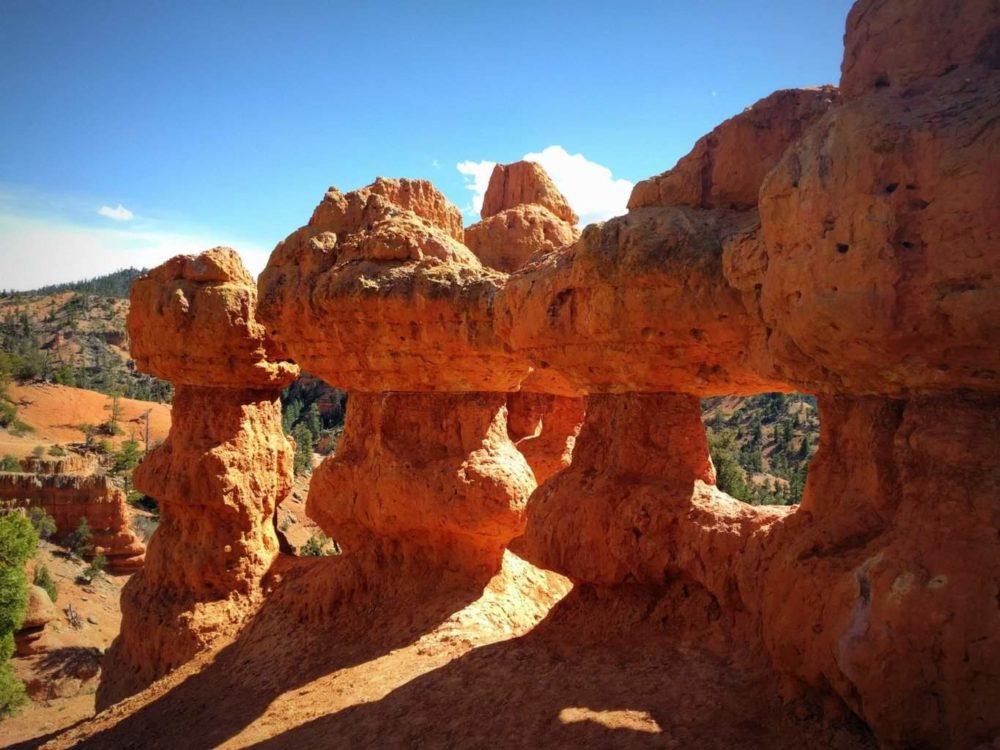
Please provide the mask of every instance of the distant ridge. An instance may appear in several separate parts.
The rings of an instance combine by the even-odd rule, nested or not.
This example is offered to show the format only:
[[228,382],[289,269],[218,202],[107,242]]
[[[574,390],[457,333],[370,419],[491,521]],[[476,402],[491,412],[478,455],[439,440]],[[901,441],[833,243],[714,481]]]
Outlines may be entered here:
[[41,296],[66,292],[75,292],[113,298],[127,299],[133,281],[149,269],[129,267],[104,275],[79,281],[50,285],[27,291],[2,291],[0,295],[8,297],[18,295]]

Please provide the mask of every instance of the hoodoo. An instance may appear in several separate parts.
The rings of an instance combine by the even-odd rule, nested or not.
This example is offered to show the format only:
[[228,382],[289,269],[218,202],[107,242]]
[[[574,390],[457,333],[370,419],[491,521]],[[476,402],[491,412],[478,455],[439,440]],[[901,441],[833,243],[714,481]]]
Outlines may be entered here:
[[[710,747],[994,747],[1000,739],[1000,206],[1000,8],[995,0],[859,0],[848,18],[841,86],[778,91],[715,128],[670,170],[636,184],[625,215],[577,231],[577,217],[542,168],[526,161],[494,168],[480,222],[463,230],[459,211],[427,181],[382,179],[351,193],[330,188],[306,224],[277,245],[256,287],[229,249],[174,259],[135,282],[129,326],[137,366],[176,383],[173,430],[136,472],[136,486],[162,503],[162,522],[124,595],[122,631],[108,655],[98,703],[105,707],[191,659],[202,670],[171,676],[55,743],[121,747],[169,714],[197,717],[203,747],[308,745],[331,737],[346,745],[612,745],[618,740]],[[816,395],[822,415],[820,442],[800,507],[750,506],[720,491],[701,418],[700,397],[798,391]],[[343,440],[313,472],[306,510],[344,549],[338,558],[298,559],[279,554],[270,518],[292,481],[290,448],[282,433],[278,394],[300,368],[350,393]],[[301,652],[276,655],[288,636]],[[690,678],[711,688],[688,694]]]
[[273,524],[274,509],[291,489],[292,450],[281,429],[280,390],[294,379],[299,368],[281,358],[256,317],[256,288],[233,249],[216,248],[195,256],[179,256],[139,278],[133,286],[128,322],[133,354],[139,368],[175,383],[171,429],[167,440],[147,457],[133,476],[136,488],[159,501],[162,521],[149,543],[145,567],[129,581],[122,593],[122,629],[106,657],[97,705],[107,706],[134,692],[209,646],[218,635],[232,632],[259,605],[262,579],[279,550]]

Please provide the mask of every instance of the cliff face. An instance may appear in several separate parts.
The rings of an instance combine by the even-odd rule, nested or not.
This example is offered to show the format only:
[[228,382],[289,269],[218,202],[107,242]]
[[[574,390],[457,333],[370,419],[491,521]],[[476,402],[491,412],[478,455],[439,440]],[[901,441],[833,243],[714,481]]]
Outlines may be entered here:
[[[498,166],[479,223],[462,232],[452,206],[427,182],[383,179],[349,194],[331,188],[306,224],[277,246],[255,290],[229,252],[172,261],[136,284],[132,306],[135,360],[179,384],[172,437],[138,470],[136,484],[162,501],[164,522],[150,546],[148,566],[126,589],[126,618],[101,688],[104,706],[186,660],[221,634],[241,632],[244,657],[264,635],[295,624],[338,623],[337,637],[370,658],[427,633],[518,569],[536,590],[515,592],[534,605],[563,590],[514,555],[571,579],[576,588],[545,621],[563,637],[539,647],[557,661],[584,657],[565,646],[594,623],[667,624],[677,641],[783,677],[786,698],[807,697],[858,715],[886,747],[972,747],[1000,736],[1000,490],[995,462],[1000,450],[999,310],[1000,214],[996,179],[1000,149],[1000,13],[994,0],[912,3],[860,0],[848,21],[842,95],[830,88],[778,92],[717,127],[672,169],[637,185],[627,214],[575,234],[573,212],[536,165]],[[796,509],[746,506],[718,490],[698,406],[699,397],[799,389],[819,395],[823,433],[802,504]],[[294,372],[293,362],[351,394],[343,444],[313,473],[309,512],[343,547],[343,556],[300,565],[277,556],[269,515],[287,487],[288,459],[274,398]],[[487,613],[516,636],[541,615],[506,599]],[[455,595],[439,610],[426,604],[444,590]],[[191,332],[143,336],[141,326]]]
[[5,502],[15,507],[41,507],[56,521],[56,538],[63,538],[75,531],[82,519],[86,519],[90,528],[94,554],[101,553],[107,558],[109,570],[114,573],[128,573],[140,568],[144,561],[145,547],[132,531],[128,521],[125,495],[107,476],[88,474],[40,474],[0,473],[0,502]]

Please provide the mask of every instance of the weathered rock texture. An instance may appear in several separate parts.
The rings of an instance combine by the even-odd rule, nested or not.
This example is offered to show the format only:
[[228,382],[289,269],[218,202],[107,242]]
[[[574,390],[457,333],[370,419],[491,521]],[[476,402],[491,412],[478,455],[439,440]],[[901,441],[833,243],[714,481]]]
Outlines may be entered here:
[[[363,647],[392,648],[414,640],[406,626],[380,642],[374,625],[410,620],[425,634],[485,590],[517,553],[576,582],[571,609],[590,615],[624,610],[706,636],[705,648],[783,675],[788,698],[815,696],[858,715],[886,747],[975,747],[1000,738],[1000,329],[1000,182],[1000,7],[996,0],[860,1],[851,12],[845,41],[844,102],[833,88],[778,92],[721,125],[667,172],[636,185],[628,213],[562,242],[577,220],[543,172],[525,163],[496,168],[480,224],[463,233],[457,211],[426,182],[387,179],[346,195],[331,188],[307,224],[278,245],[259,281],[261,327],[250,282],[226,252],[175,261],[137,283],[132,314],[134,355],[139,364],[179,383],[171,438],[140,468],[136,483],[162,500],[164,523],[150,547],[148,567],[126,589],[124,630],[113,650],[103,705],[201,649],[221,627],[232,630],[260,595],[260,579],[276,552],[269,514],[287,486],[289,454],[280,430],[276,391],[296,370],[286,357],[353,395],[341,449],[315,471],[308,501],[310,514],[344,546],[344,556],[275,573],[273,606],[219,663],[244,662],[259,634],[289,622],[342,622]],[[821,441],[801,508],[745,506],[718,490],[698,407],[701,396],[793,389],[818,393],[823,420]],[[573,659],[568,636],[541,664]],[[585,424],[576,436],[580,403],[556,398],[589,394]],[[460,592],[428,610],[424,605],[437,589]],[[189,705],[205,705],[196,685]]]
[[[470,250],[454,238],[444,197],[424,181],[380,179],[367,188],[345,194],[331,188],[314,212],[310,222],[277,245],[259,281],[261,314],[273,336],[303,369],[351,392],[516,390],[530,369],[526,360],[513,354],[494,333],[492,322],[493,298],[505,281],[505,275],[484,267]],[[436,198],[409,206],[393,203],[397,185],[410,185],[409,191]]]
[[39,652],[38,642],[44,634],[44,629],[46,625],[57,617],[57,611],[47,592],[39,586],[31,585],[28,590],[28,600],[25,616],[18,631],[14,634],[16,653],[20,656],[26,656]]
[[298,374],[297,366],[276,358],[275,349],[256,318],[256,290],[234,251],[220,247],[195,256],[178,256],[135,281],[128,320],[134,358],[151,373],[176,383],[170,435],[139,467],[133,476],[136,488],[159,501],[162,521],[150,541],[146,567],[129,581],[122,595],[123,626],[108,655],[97,700],[102,707],[114,703],[192,657],[221,634],[228,633],[250,614],[261,599],[261,581],[279,551],[273,523],[274,509],[291,490],[292,450],[281,429],[280,390]]
[[523,529],[524,504],[536,484],[531,469],[508,437],[506,391],[515,389],[530,371],[527,361],[512,354],[495,335],[491,324],[493,297],[507,277],[484,267],[466,247],[453,239],[441,217],[452,213],[399,201],[391,185],[410,185],[436,207],[450,204],[426,182],[382,180],[353,193],[328,192],[308,224],[278,245],[260,279],[261,313],[276,339],[309,371],[351,392],[345,432],[336,455],[326,460],[314,473],[308,500],[308,514],[339,542],[349,561],[360,561],[371,586],[386,574],[365,562],[373,559],[419,558],[427,563],[487,575],[497,572],[505,545]]
[[[877,1],[857,3],[847,28],[843,103],[832,89],[778,93],[718,127],[671,171],[636,186],[628,215],[586,230],[575,244],[535,259],[513,275],[497,299],[497,328],[512,348],[566,376],[572,386],[592,393],[571,466],[538,488],[530,500],[525,535],[512,546],[528,558],[581,582],[605,586],[681,581],[706,590],[723,617],[739,622],[743,638],[759,639],[790,686],[836,698],[866,721],[882,742],[895,746],[972,747],[1000,735],[1000,608],[1000,524],[996,470],[1000,246],[1000,74],[996,53],[1000,30],[1000,5],[986,1],[911,5]],[[715,490],[695,397],[791,388],[821,394],[823,435],[802,506],[794,511],[745,507]]]
[[523,390],[509,395],[507,399],[508,417],[508,433],[519,451],[526,459],[539,485],[570,465],[576,441],[586,414],[586,399]]
[[524,505],[536,485],[531,469],[507,435],[506,393],[448,394],[358,394],[352,394],[344,434],[335,456],[321,463],[311,481],[307,514],[338,540],[348,555],[375,547],[406,557],[416,553],[443,566],[495,572],[507,543],[524,529]]
[[732,209],[743,210],[756,208],[759,188],[764,178],[781,158],[789,144],[801,136],[810,125],[824,115],[839,98],[836,87],[826,86],[815,89],[795,89],[778,91],[759,101],[740,114],[723,123],[698,141],[691,152],[679,160],[675,167],[657,176],[637,183],[628,202],[629,210],[653,206],[683,206],[706,209]]
[[542,167],[531,162],[521,162],[508,165],[497,165],[494,169],[484,200],[481,216],[483,220],[465,229],[464,241],[484,265],[510,273],[519,268],[536,253],[548,253],[574,241],[580,234],[574,227],[578,219]]
[[107,558],[109,571],[113,573],[129,573],[143,566],[145,547],[130,528],[125,494],[107,476],[91,474],[52,474],[0,473],[0,501],[15,507],[40,507],[52,517],[56,525],[55,540],[62,540],[77,529],[82,519],[86,519],[90,529],[94,554],[101,553]]
[[527,161],[520,161],[506,165],[497,164],[494,168],[484,198],[481,214],[483,219],[519,205],[536,205],[546,209],[558,219],[572,225],[578,223],[579,219],[569,206],[565,198],[539,164]]

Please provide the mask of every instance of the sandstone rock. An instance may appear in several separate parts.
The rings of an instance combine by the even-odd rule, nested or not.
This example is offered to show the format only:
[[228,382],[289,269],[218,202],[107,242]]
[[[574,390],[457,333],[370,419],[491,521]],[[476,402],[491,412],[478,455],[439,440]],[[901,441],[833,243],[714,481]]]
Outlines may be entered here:
[[465,243],[485,266],[509,273],[521,267],[536,253],[549,253],[575,241],[580,234],[568,222],[561,220],[544,207],[536,205],[518,205],[490,216],[465,230]]
[[869,724],[883,743],[894,746],[972,747],[993,737],[1000,727],[1000,617],[996,598],[1000,585],[1000,514],[996,501],[1000,494],[995,458],[1000,452],[1000,404],[996,397],[954,394],[910,399],[828,397],[821,400],[821,446],[812,463],[802,509],[758,534],[741,559],[740,587],[749,606],[761,614],[765,641],[778,666],[816,690],[832,689]]
[[481,218],[486,219],[503,211],[521,205],[536,205],[547,209],[557,218],[571,225],[577,224],[579,219],[569,206],[564,197],[541,166],[533,162],[521,161],[506,165],[497,164],[492,172],[481,211]]
[[850,99],[878,91],[890,90],[897,94],[914,81],[934,79],[960,67],[979,65],[995,69],[1000,68],[1000,9],[995,0],[926,0],[920,4],[918,12],[906,12],[902,4],[888,0],[861,0],[853,5],[847,20],[841,86],[844,96]]
[[133,284],[127,325],[131,341],[131,353],[139,369],[179,384],[242,388],[281,388],[291,382],[299,372],[294,364],[276,359],[275,349],[255,315],[256,291],[253,280],[243,267],[236,252],[229,248],[215,248],[196,256],[177,256],[139,278]]
[[468,249],[432,221],[382,195],[380,183],[345,195],[331,190],[306,225],[277,245],[260,279],[260,313],[274,337],[304,369],[343,389],[367,391],[452,391],[515,390],[531,368],[526,361],[510,352],[493,332],[492,300],[506,276],[484,267]]
[[537,484],[541,485],[554,475],[570,465],[576,440],[581,428],[586,411],[586,399],[555,395],[522,390],[521,392],[510,394],[507,399],[508,417],[508,434],[531,468]]
[[[171,429],[166,441],[150,453],[135,471],[134,486],[160,503],[161,521],[149,544],[145,568],[132,577],[122,592],[122,628],[107,656],[96,703],[103,708],[130,695],[211,645],[220,635],[231,634],[257,607],[262,599],[261,582],[279,551],[273,523],[275,508],[290,492],[292,484],[292,450],[281,428],[280,390],[298,372],[297,365],[268,358],[274,350],[255,314],[256,289],[233,251],[215,249],[194,257],[177,257],[138,280],[133,288],[129,320],[133,346],[143,352],[142,364],[175,379]],[[172,324],[196,332],[182,351],[179,338],[161,335],[161,350],[146,329]],[[163,299],[177,300],[177,289],[190,304],[176,318],[165,311]],[[211,367],[219,373],[213,381]]]
[[904,395],[916,391],[967,388],[1000,391],[1000,187],[1000,72],[961,68],[931,81],[914,81],[904,91],[895,87],[850,101],[827,116],[787,153],[761,190],[761,224],[767,255],[761,303],[766,324],[773,332],[769,344],[778,367],[799,386],[813,391]]
[[789,145],[802,135],[808,127],[833,107],[840,97],[835,87],[825,86],[814,89],[793,89],[777,91],[721,124],[697,142],[691,152],[679,160],[675,167],[659,175],[637,183],[628,202],[629,210],[652,206],[686,206],[705,209],[718,208],[745,210],[757,206],[758,191],[765,176],[777,163]]
[[339,542],[347,555],[386,544],[401,547],[404,555],[417,548],[423,559],[437,559],[443,566],[496,571],[507,543],[523,529],[525,502],[536,485],[530,468],[507,435],[506,393],[405,394],[352,394],[343,436],[335,456],[324,461],[313,474],[306,513]]
[[530,162],[519,162],[509,165],[496,165],[483,201],[482,221],[465,229],[465,242],[484,265],[509,273],[523,266],[534,254],[551,252],[576,240],[580,233],[573,227],[578,220],[559,191],[540,165]]
[[58,613],[47,592],[39,586],[31,585],[28,588],[28,600],[25,616],[19,629],[14,634],[16,653],[20,656],[24,656],[37,653],[39,649],[38,642],[42,636],[46,625],[57,617]]
[[53,518],[56,526],[55,539],[60,542],[77,529],[82,519],[86,519],[91,532],[91,541],[95,554],[99,552],[107,558],[109,571],[116,574],[131,572],[143,564],[145,547],[132,531],[129,523],[126,496],[107,476],[94,474],[34,474],[0,473],[0,502],[13,507],[40,507]]
[[766,329],[757,317],[748,313],[739,291],[728,284],[722,266],[723,240],[746,229],[757,220],[753,212],[708,211],[686,208],[644,208],[587,229],[576,244],[536,259],[512,276],[497,300],[497,328],[513,348],[530,356],[538,367],[553,367],[576,388],[592,392],[684,392],[703,395],[783,390],[785,384],[771,369],[766,350]]
[[734,602],[734,563],[752,533],[786,514],[787,509],[751,507],[717,490],[697,397],[667,393],[659,394],[593,395],[588,399],[587,416],[576,443],[572,465],[537,489],[529,503],[525,535],[514,543],[514,551],[542,567],[562,573],[578,583],[615,584],[630,582],[658,585],[673,579],[696,581],[722,601]]

